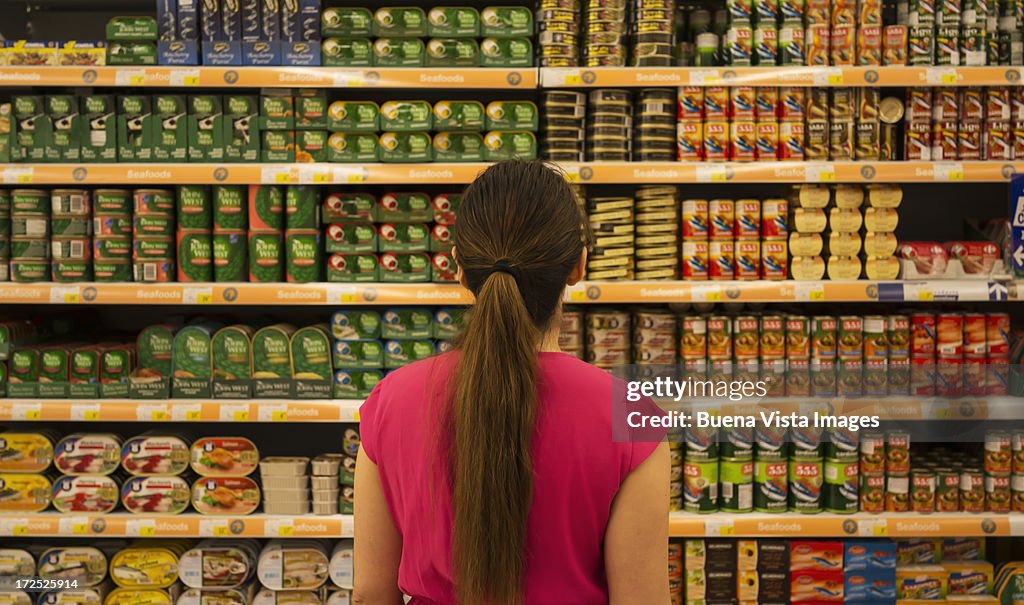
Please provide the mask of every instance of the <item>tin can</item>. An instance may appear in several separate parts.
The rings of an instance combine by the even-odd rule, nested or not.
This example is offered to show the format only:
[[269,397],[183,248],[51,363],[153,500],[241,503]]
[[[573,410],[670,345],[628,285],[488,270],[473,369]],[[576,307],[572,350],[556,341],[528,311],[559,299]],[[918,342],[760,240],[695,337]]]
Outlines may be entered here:
[[805,107],[807,96],[805,89],[794,87],[781,87],[779,90],[779,118],[781,122],[794,122],[803,123],[805,115]]
[[829,160],[830,142],[830,123],[826,120],[809,121],[804,125],[805,133],[804,156],[807,161]]
[[685,437],[686,451],[687,460],[716,460],[719,456],[718,429],[711,427],[703,427],[693,426],[687,429]]
[[678,110],[678,117],[680,121],[701,121],[704,117],[704,109],[705,105],[704,92],[703,88],[695,86],[684,86],[678,88],[677,94]]
[[133,259],[133,271],[134,281],[139,282],[156,282],[160,283],[171,282],[175,280],[175,262],[173,258],[170,257],[162,259],[158,258]]
[[734,202],[734,222],[733,233],[737,239],[748,238],[756,238],[760,236],[761,232],[761,204],[760,200],[752,199],[741,199]]
[[711,240],[708,245],[709,253],[708,274],[710,280],[732,280],[735,276],[735,245],[733,241],[729,240]]
[[727,316],[713,315],[707,318],[706,326],[707,332],[707,358],[712,361],[721,360],[732,360],[733,356],[733,350],[732,323]]
[[789,493],[788,482],[789,469],[787,461],[757,460],[754,466],[754,485],[753,506],[755,511],[763,513],[778,513],[785,512],[788,508]]
[[853,119],[849,120],[834,120],[829,123],[829,160],[850,160],[854,159],[854,140],[855,136]]
[[778,120],[779,115],[779,89],[775,87],[757,87],[755,90],[755,118],[759,123]]
[[764,199],[760,204],[760,219],[761,237],[768,239],[781,239],[788,237],[788,204],[786,200],[780,199]]
[[733,230],[736,216],[735,209],[735,204],[733,200],[721,199],[715,199],[708,202],[709,226],[710,239],[732,239],[736,236]]
[[985,475],[985,490],[986,512],[1001,514],[1010,512],[1011,505],[1010,475]]
[[760,278],[761,262],[760,254],[761,252],[761,241],[753,239],[735,241],[735,279],[740,280],[755,280]]
[[982,131],[982,150],[981,157],[987,160],[1010,160],[1014,159],[1013,131],[1009,121],[987,121],[984,124]]
[[790,360],[804,360],[810,358],[811,350],[811,340],[810,335],[811,323],[806,316],[788,315],[785,321],[785,333],[786,343],[785,348],[786,358]]
[[837,365],[835,359],[812,359],[810,363],[811,395],[821,397],[831,397],[837,395]]
[[703,147],[703,159],[710,162],[719,161],[725,161],[728,159],[729,145],[729,136],[730,128],[727,121],[716,120],[704,122],[702,139]]
[[934,472],[930,470],[916,469],[911,472],[911,490],[910,497],[911,511],[919,513],[931,513],[935,511],[936,484],[936,476]]
[[682,245],[682,256],[683,278],[687,280],[707,280],[709,276],[709,247],[707,241],[684,241]]
[[937,512],[960,512],[960,507],[959,488],[960,478],[959,473],[949,468],[944,468],[936,471],[936,482],[935,505]]
[[782,315],[763,315],[758,319],[760,339],[760,359],[763,361],[780,360],[785,358],[786,350],[786,342],[785,321]]
[[[975,120],[979,121],[985,118],[986,102],[986,95],[981,88],[965,88],[960,91],[958,101],[959,108],[958,120]],[[998,116],[994,116],[993,119],[998,119]]]
[[703,126],[701,122],[692,122],[680,121],[677,125],[677,159],[681,161],[698,161],[702,159],[704,146],[703,137]]
[[826,512],[845,514],[856,512],[859,504],[859,490],[858,463],[852,462],[829,460],[825,460],[824,467],[823,505]]
[[811,395],[811,387],[810,366],[808,360],[797,360],[791,359],[787,362],[786,375],[786,394],[790,397],[806,397]]
[[754,87],[750,86],[735,86],[727,89],[728,102],[727,111],[727,116],[735,121],[752,121],[755,116],[755,106],[756,96]]
[[1009,354],[1009,344],[1010,322],[1009,315],[1005,313],[989,313],[986,317],[986,355],[991,358],[1004,357]]
[[726,10],[730,21],[737,22],[749,23],[754,15],[753,0],[726,0]]
[[990,357],[986,359],[986,390],[988,395],[997,396],[1002,396],[1008,394],[1009,378],[1009,359],[1006,357]]
[[1012,472],[1015,474],[1024,474],[1024,431],[1013,431],[1011,438],[1011,449],[1013,458],[1012,463]]
[[984,469],[987,474],[1010,474],[1013,466],[1012,462],[1013,456],[1010,432],[1002,431],[987,431],[985,435],[984,448]]
[[964,351],[964,315],[957,313],[942,313],[936,316],[936,353],[939,358],[962,358]]
[[910,348],[912,357],[934,357],[937,350],[936,325],[937,319],[934,314],[922,313],[914,313],[910,318]]
[[824,449],[822,440],[823,436],[822,429],[812,425],[807,427],[794,427],[789,430],[789,435],[791,443],[791,459],[797,459],[804,460],[821,458]]
[[749,24],[744,25],[737,22],[733,22],[734,24],[727,30],[723,47],[723,54],[729,65],[736,66],[751,66],[753,53],[753,30]]
[[910,391],[911,364],[911,360],[907,359],[889,359],[887,367],[887,393],[891,395],[909,395]]
[[886,478],[884,474],[868,474],[860,473],[860,512],[867,513],[881,513],[885,511],[886,484]]
[[864,337],[864,321],[862,317],[856,316],[841,316],[837,322],[837,354],[839,358],[848,359],[856,359],[858,360],[863,358]]
[[691,239],[707,239],[709,236],[709,206],[707,200],[684,200],[682,203],[682,232],[684,240]]
[[927,397],[934,396],[936,393],[937,373],[935,359],[930,357],[915,357],[911,359],[909,387],[909,394],[916,396]]
[[907,160],[924,161],[929,161],[932,156],[932,126],[930,121],[912,121],[906,123],[905,132],[905,150],[904,155]]
[[779,240],[765,240],[762,242],[761,255],[762,278],[766,280],[785,280],[788,275],[788,256],[787,252],[788,246],[786,240],[783,239]]
[[1024,512],[1024,475],[1016,474],[1011,476],[1011,508],[1013,512]]
[[837,352],[837,323],[835,318],[830,316],[814,316],[811,321],[811,358],[817,360],[830,360],[835,359]]
[[907,64],[908,33],[908,29],[906,25],[889,25],[884,27],[883,38],[882,65],[893,65],[903,66]]
[[76,189],[56,189],[51,192],[51,213],[53,217],[64,216],[88,216],[91,212],[91,199],[90,192],[86,190]]
[[728,158],[733,161],[743,162],[748,161],[755,161],[757,152],[756,141],[756,124],[751,120],[745,120],[743,121],[732,121],[729,125],[729,137]]
[[734,513],[745,513],[753,511],[754,471],[754,462],[749,459],[722,458],[719,465],[720,490],[719,497],[719,507],[723,512]]
[[754,432],[752,428],[737,427],[723,431],[720,435],[719,444],[720,455],[724,458],[741,459],[750,459],[753,455]]
[[872,315],[863,317],[863,358],[865,362],[878,361],[886,361],[888,358],[888,340],[886,330],[887,317],[878,315]]
[[985,475],[979,468],[965,468],[960,471],[959,478],[959,495],[960,509],[964,512],[978,513],[985,511]]
[[815,24],[831,24],[831,4],[830,0],[805,0],[805,9],[806,21],[808,25]]
[[779,159],[784,161],[791,160],[798,161],[804,159],[805,155],[804,136],[805,138],[805,125],[801,122],[779,122]]
[[803,66],[807,60],[805,40],[806,40],[805,31],[802,24],[787,22],[782,24],[777,33],[778,55],[778,64],[782,66]]
[[862,360],[858,358],[842,358],[841,356],[836,364],[836,380],[837,394],[846,397],[859,397],[863,395],[863,385],[864,365]]
[[960,29],[956,26],[941,26],[936,28],[934,40],[935,55],[934,64],[942,66],[945,65],[958,65],[960,61]]
[[758,66],[777,66],[779,59],[779,30],[775,27],[774,22],[766,24],[759,24],[757,28],[753,31],[754,59]]
[[779,123],[775,121],[770,121],[766,122],[758,122],[755,126],[755,135],[756,157],[757,161],[777,161],[779,158]]
[[717,512],[718,508],[719,460],[693,460],[687,459],[684,464],[684,479],[683,483],[684,495],[684,508],[686,512],[703,514]]
[[910,353],[910,318],[905,315],[898,315],[890,315],[885,317],[885,345],[889,359],[905,359],[909,357]]
[[861,24],[857,29],[856,58],[855,65],[867,66],[882,65],[882,52],[883,48],[882,35],[882,27],[879,25],[867,25]]
[[965,357],[984,358],[987,352],[987,319],[985,313],[976,313],[968,312],[963,315],[963,354]]
[[754,316],[747,316],[737,316],[733,321],[733,328],[732,332],[733,340],[733,358],[737,361],[758,360],[759,350],[758,318]]
[[788,507],[790,511],[805,513],[817,513],[822,511],[823,463],[820,458],[816,460],[790,460],[788,464]]
[[959,123],[959,127],[957,133],[957,147],[956,158],[960,160],[980,160],[982,156],[983,141],[982,140],[982,122],[976,121],[963,121]]
[[707,320],[702,316],[688,315],[683,317],[680,323],[681,330],[680,339],[680,355],[683,360],[704,360],[707,356]]
[[887,474],[903,474],[910,471],[910,434],[904,431],[890,431],[886,434],[885,451],[885,470]]
[[828,66],[830,63],[830,47],[831,27],[827,24],[813,24],[806,27],[804,41],[804,50],[806,57],[806,64],[810,66]]
[[134,215],[145,214],[167,216],[173,217],[175,210],[175,196],[173,192],[161,189],[138,189],[133,192],[132,197],[134,205]]
[[908,30],[908,41],[907,64],[912,65],[931,65],[935,60],[935,30],[933,26],[929,25],[925,26],[911,26]]
[[829,36],[829,46],[830,50],[829,57],[832,65],[855,65],[855,38],[856,26],[852,24],[849,25],[836,25],[832,27]]
[[787,439],[788,429],[774,426],[763,426],[759,425],[754,429],[755,457],[759,460],[786,460],[788,457],[788,443]]
[[895,475],[891,474],[886,474],[885,501],[885,512],[909,512],[910,508],[910,478],[909,473]]
[[1005,87],[991,87],[983,89],[984,99],[983,118],[993,121],[1008,121],[1017,117],[1011,114],[1011,98],[1010,89]]

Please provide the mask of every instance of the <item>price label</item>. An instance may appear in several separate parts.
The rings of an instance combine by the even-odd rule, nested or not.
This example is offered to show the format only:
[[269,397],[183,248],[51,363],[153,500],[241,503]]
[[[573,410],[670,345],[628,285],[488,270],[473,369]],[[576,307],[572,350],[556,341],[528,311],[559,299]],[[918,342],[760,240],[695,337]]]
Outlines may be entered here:
[[198,69],[173,69],[170,73],[170,81],[172,86],[191,87],[199,86],[200,82],[200,73]]
[[33,182],[34,172],[33,168],[29,167],[19,167],[15,168],[7,168],[3,170],[2,179],[4,184],[30,184]]
[[836,176],[834,164],[828,163],[826,164],[810,164],[805,167],[805,182],[812,183],[834,183],[836,180]]
[[721,302],[723,297],[720,286],[716,285],[693,285],[691,288],[691,302]]
[[182,291],[182,300],[183,304],[187,304],[204,305],[213,303],[213,292],[212,288],[184,287]]
[[275,404],[271,405],[265,404],[260,404],[258,407],[258,417],[261,422],[265,422],[269,421],[274,422],[286,422],[288,418],[287,408],[287,404]]
[[564,168],[564,177],[567,182],[572,183],[577,183],[581,182],[581,177],[579,173],[579,169],[575,167],[569,168]]
[[888,527],[886,519],[872,518],[858,520],[858,534],[862,537],[888,537]]
[[314,164],[299,167],[299,181],[305,184],[330,184],[334,182],[334,177],[332,169],[326,166]]
[[178,422],[182,421],[191,422],[201,421],[202,417],[202,404],[195,404],[175,403],[170,406],[172,420]]
[[74,516],[76,517],[61,517],[59,521],[59,534],[63,536],[66,535],[87,535],[89,532],[89,519],[86,517]]
[[354,517],[351,515],[344,515],[341,520],[341,537],[352,537],[354,533]]
[[795,287],[795,297],[797,301],[816,302],[824,302],[825,298],[824,285],[819,283],[800,283],[798,282]]
[[291,525],[283,525],[278,527],[277,535],[280,537],[290,537],[294,536],[294,527]]
[[77,287],[72,287],[56,286],[51,288],[50,293],[50,302],[53,304],[76,304],[80,302],[80,289]]
[[701,86],[716,85],[720,83],[722,79],[719,70],[696,70],[690,72],[690,85],[697,86]]
[[934,292],[931,290],[918,290],[918,296],[917,301],[928,302],[934,301]]
[[931,67],[926,69],[926,77],[929,84],[944,85],[956,85],[959,79],[958,70],[953,67]]
[[334,83],[335,87],[361,87],[365,86],[366,82],[365,78],[362,72],[354,72],[340,71],[334,73]]
[[732,520],[722,519],[710,519],[710,518],[705,521],[705,535],[708,537],[731,537],[735,535],[735,528]]
[[267,184],[298,184],[297,173],[290,167],[269,166],[261,168],[261,182]]
[[141,519],[139,520],[127,520],[125,524],[125,532],[128,537],[154,537],[156,534],[156,521],[152,519]]
[[144,86],[146,83],[146,74],[145,70],[137,69],[120,69],[115,72],[115,84],[118,86]]
[[728,179],[728,173],[725,166],[707,165],[700,165],[696,167],[696,178],[697,182],[706,183],[725,183]]
[[570,302],[585,302],[587,299],[586,292],[584,291],[574,290],[569,292],[569,298]]
[[199,526],[199,532],[200,536],[225,537],[229,535],[229,524],[227,520],[201,520]]
[[144,404],[138,406],[136,416],[139,421],[154,421],[161,422],[170,419],[166,405],[154,404]]
[[70,419],[74,421],[98,421],[100,417],[100,408],[99,404],[91,403],[87,403],[83,404],[72,404],[70,411]]
[[272,414],[272,422],[287,422],[288,418],[287,411],[274,411]]
[[1010,535],[1016,537],[1024,536],[1024,515],[1009,515],[1009,521]]
[[963,164],[958,162],[939,162],[934,164],[933,173],[935,181],[950,182],[959,182],[964,180],[964,173]]
[[290,537],[294,535],[293,521],[290,519],[276,519],[272,520],[266,521],[264,525],[264,535],[267,537]]
[[41,419],[41,404],[35,403],[16,403],[11,406],[11,416],[13,420],[35,421]]
[[818,86],[842,86],[845,84],[843,69],[834,67],[830,68],[817,68],[814,73],[814,84]]
[[563,72],[562,85],[569,86],[581,86],[583,82],[581,74],[579,70],[571,70]]
[[220,420],[227,422],[245,422],[249,420],[249,408],[248,404],[237,404],[235,405],[222,405],[220,412]]
[[28,532],[28,520],[23,518],[13,518],[11,519],[0,519],[0,536],[25,536]]
[[353,412],[353,419],[356,423],[360,421],[360,413],[358,409]]

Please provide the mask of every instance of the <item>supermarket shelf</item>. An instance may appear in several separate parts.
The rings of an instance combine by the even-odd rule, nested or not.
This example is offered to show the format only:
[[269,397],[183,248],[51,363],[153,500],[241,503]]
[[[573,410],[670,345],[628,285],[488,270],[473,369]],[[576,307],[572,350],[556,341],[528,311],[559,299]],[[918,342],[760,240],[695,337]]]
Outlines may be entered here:
[[173,87],[178,88],[267,88],[271,87],[368,88],[452,88],[475,89],[535,89],[538,84],[538,71],[534,68],[376,68],[363,69],[320,67],[222,67],[200,66],[179,67],[167,66],[145,67],[38,67],[0,66],[0,87],[57,86]]
[[354,524],[352,515],[311,516],[290,516],[257,514],[248,516],[205,516],[194,513],[178,515],[136,515],[128,513],[115,513],[103,515],[67,515],[55,513],[21,514],[0,514],[0,537],[106,537],[174,538],[208,537],[240,538],[244,537],[305,538],[337,538],[352,537]]
[[[349,284],[321,283],[298,284],[290,283],[89,283],[76,284],[49,283],[5,283],[0,286],[0,304],[188,305],[192,306],[215,305],[461,305],[472,303],[472,296],[458,284],[403,284],[381,283]],[[784,281],[755,281],[689,282],[685,281],[623,282],[582,282],[568,289],[564,301],[579,304],[761,302],[768,303],[905,302],[973,302],[1015,300],[1020,299],[1021,283],[980,280],[888,281]]]
[[362,402],[358,400],[190,400],[186,399],[162,400],[100,399],[92,400],[69,399],[0,399],[0,421],[44,421],[105,422],[235,422],[312,423],[359,422],[358,409]]
[[915,87],[934,86],[1015,86],[1021,84],[1021,68],[1003,66],[981,67],[953,67],[945,66],[929,67],[879,66],[857,67],[726,67],[710,68],[677,67],[621,68],[615,67],[593,68],[540,68],[540,83],[542,88],[696,86],[735,86],[739,85],[813,87],[844,86],[848,87],[869,86]]
[[1024,412],[1024,398],[1006,396],[950,398],[927,398],[892,395],[888,396],[868,396],[857,398],[836,397],[826,398],[766,398],[760,401],[748,401],[744,403],[702,403],[658,401],[664,409],[692,414],[696,412],[707,412],[713,415],[728,416],[757,416],[761,412],[778,411],[783,415],[796,414],[809,417],[816,413],[834,416],[878,416],[881,421],[947,420],[960,421],[1019,420]]
[[889,513],[878,515],[862,513],[846,515],[824,513],[811,515],[796,513],[764,514],[757,513],[741,514],[716,513],[705,515],[674,513],[670,515],[669,530],[671,537],[776,537],[783,538],[836,537],[911,538],[1024,536],[1024,514],[985,514],[951,513],[920,514],[916,513]]
[[[452,185],[470,183],[490,163],[341,164],[255,164],[5,164],[0,167],[0,183],[11,185],[127,185],[146,186],[186,184],[306,184],[324,185],[425,184]],[[1024,162],[980,161],[948,162],[903,161],[897,162],[787,162],[605,162],[560,164],[569,181],[584,184],[815,183],[1006,182],[1015,174],[1024,172]]]
[[927,161],[861,162],[847,161],[825,162],[772,161],[768,162],[603,162],[560,164],[570,181],[585,184],[637,184],[660,183],[668,184],[783,183],[904,183],[1008,182],[1013,175],[1024,171],[1024,162],[998,161],[933,162]]
[[251,163],[244,164],[0,164],[0,183],[11,185],[84,185],[165,186],[183,184],[313,184],[320,185],[343,184],[349,185],[372,184],[467,184],[490,164],[486,163],[353,164],[318,164],[314,163],[268,164]]

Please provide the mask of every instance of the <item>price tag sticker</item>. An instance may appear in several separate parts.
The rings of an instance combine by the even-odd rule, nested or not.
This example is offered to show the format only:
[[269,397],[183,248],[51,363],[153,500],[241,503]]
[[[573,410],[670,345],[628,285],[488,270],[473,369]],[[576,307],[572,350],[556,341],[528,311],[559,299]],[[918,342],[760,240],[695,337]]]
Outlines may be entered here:
[[702,86],[715,85],[720,83],[722,79],[721,74],[718,70],[695,70],[690,72],[690,85],[697,86]]
[[229,534],[229,523],[227,520],[217,519],[215,520],[201,520],[199,524],[199,535],[203,537],[227,537]]
[[336,304],[358,304],[360,297],[360,289],[355,286],[332,286],[327,287],[326,296],[327,303]]
[[805,182],[812,183],[834,183],[836,180],[836,176],[834,164],[830,163],[822,164],[809,164],[805,166]]
[[917,300],[924,302],[930,302],[934,301],[934,291],[930,290],[919,290]]
[[350,71],[336,71],[333,76],[335,87],[363,87],[367,83],[363,72],[359,71],[354,72]]
[[258,417],[260,422],[286,422],[288,418],[287,408],[287,404],[260,404],[258,407]]
[[942,182],[962,182],[964,179],[964,173],[963,164],[958,162],[938,162],[934,164],[933,171],[934,180]]
[[581,74],[579,70],[570,70],[562,72],[562,85],[567,86],[581,86],[583,82]]
[[5,168],[2,173],[2,179],[4,184],[31,184],[34,179],[34,171],[32,167],[16,167],[14,168]]
[[183,304],[205,305],[213,303],[213,289],[208,287],[184,287],[182,291],[182,300]]
[[728,172],[726,166],[708,165],[700,165],[696,167],[696,181],[702,183],[723,183],[728,181]]
[[1017,537],[1024,536],[1024,515],[1009,515],[1010,536]]
[[12,420],[33,421],[41,420],[41,404],[37,403],[17,403],[11,405],[11,414]]
[[862,537],[886,537],[889,535],[887,521],[884,519],[874,518],[858,519],[858,534]]
[[717,285],[693,285],[691,288],[691,302],[721,302],[723,297],[721,287]]
[[334,182],[334,174],[332,168],[318,164],[311,164],[309,165],[303,165],[299,167],[299,179],[302,184],[330,184]]
[[4,519],[0,518],[0,536],[23,536],[28,534],[28,520],[23,518],[18,518]]
[[273,520],[269,520],[264,523],[264,535],[267,537],[290,537],[294,535],[294,528],[292,519],[275,519]]
[[55,286],[50,288],[50,302],[53,304],[76,304],[80,302],[80,289],[77,287]]
[[100,405],[96,403],[82,403],[80,404],[72,404],[70,410],[70,420],[75,421],[98,421],[100,418]]
[[169,414],[166,405],[156,404],[144,404],[138,405],[136,415],[138,420],[143,422],[150,421],[162,422],[169,420]]
[[141,69],[120,69],[115,72],[115,84],[118,86],[144,86],[146,83],[146,71]]
[[957,68],[953,67],[930,67],[926,69],[926,79],[929,84],[942,85],[955,85],[958,83],[959,75]]
[[189,87],[195,87],[200,85],[200,71],[197,69],[173,69],[170,73],[170,82],[172,86]]
[[735,535],[735,528],[732,520],[724,519],[709,519],[705,520],[705,535],[708,537],[731,537]]
[[291,167],[273,166],[266,166],[261,169],[261,182],[265,184],[298,184],[297,173]]
[[220,417],[221,421],[230,422],[244,422],[249,420],[249,408],[248,404],[237,404],[235,405],[222,405],[220,412]]
[[825,298],[824,285],[820,283],[813,283],[797,282],[794,291],[796,301],[805,302],[824,302]]
[[814,73],[814,84],[818,86],[843,86],[845,82],[844,75],[842,68],[832,67],[825,67],[821,68],[817,68]]
[[138,520],[127,520],[125,524],[125,532],[127,537],[154,537],[156,534],[156,521],[152,519],[140,519]]
[[171,416],[173,421],[179,422],[183,421],[188,422],[196,422],[202,420],[202,404],[194,403],[173,403],[171,406]]
[[76,516],[72,517],[61,517],[59,521],[59,534],[63,536],[76,536],[87,535],[89,532],[89,520],[87,517]]
[[360,420],[360,413],[358,409],[356,409],[353,413],[352,415],[355,422],[359,422]]

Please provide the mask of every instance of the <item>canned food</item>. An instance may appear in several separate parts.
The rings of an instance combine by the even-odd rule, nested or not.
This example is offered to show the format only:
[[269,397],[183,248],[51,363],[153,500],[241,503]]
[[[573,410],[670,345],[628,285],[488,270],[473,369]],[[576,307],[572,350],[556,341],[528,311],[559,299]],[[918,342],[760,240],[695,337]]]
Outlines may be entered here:
[[881,433],[866,433],[861,437],[860,450],[860,468],[862,473],[867,474],[877,474],[886,472],[885,441],[885,436]]
[[683,360],[692,360],[705,359],[708,353],[707,346],[707,320],[702,316],[684,316],[681,321],[680,348],[680,354]]
[[840,359],[862,359],[864,346],[864,322],[862,317],[856,316],[841,316],[837,323],[837,354]]
[[1014,431],[1011,438],[1012,456],[1012,472],[1016,474],[1024,474],[1024,431]]
[[1005,313],[989,313],[986,317],[986,334],[985,338],[986,348],[986,355],[989,357],[1003,357],[1009,354],[1009,340],[1010,324],[1009,315]]
[[788,478],[789,472],[787,461],[759,460],[754,465],[754,482],[753,505],[755,511],[765,513],[780,513],[788,510],[789,496]]
[[88,190],[72,189],[54,189],[51,194],[51,212],[53,216],[73,216],[88,215],[91,211],[90,194]]
[[910,334],[911,340],[910,344],[911,356],[924,358],[933,357],[936,352],[937,343],[936,334],[936,316],[932,314],[920,313],[915,313],[910,318]]
[[886,512],[908,512],[910,509],[910,479],[909,474],[902,474],[898,475],[886,474],[885,501],[885,508]]
[[911,472],[911,483],[910,504],[912,512],[923,513],[931,513],[935,511],[936,484],[936,476],[934,472],[929,470],[920,470],[916,469]]
[[735,276],[735,243],[731,240],[711,240],[708,245],[709,254],[708,269],[708,275],[711,280],[732,280]]
[[1011,507],[1013,512],[1024,512],[1024,475],[1018,475],[1016,474],[1011,476],[1011,499],[1012,503]]
[[684,511],[701,514],[717,512],[718,503],[719,465],[718,460],[702,460],[692,461],[688,459],[684,464]]
[[1013,454],[1010,434],[1005,431],[989,431],[985,433],[984,450],[984,469],[987,474],[1009,474],[1012,469]]
[[175,210],[175,197],[173,192],[167,190],[157,189],[140,189],[134,191],[132,195],[134,206],[134,215],[145,214],[169,216],[173,217]]
[[807,461],[795,460],[790,460],[788,471],[789,510],[804,513],[817,513],[822,511],[823,464],[821,459]]
[[883,474],[867,474],[861,473],[860,478],[860,512],[869,513],[879,513],[884,512],[885,508],[886,488],[886,476]]
[[687,280],[704,280],[708,279],[709,273],[709,249],[707,241],[684,241],[682,245],[682,256],[683,278]]
[[728,158],[729,140],[729,127],[728,122],[722,120],[706,121],[703,127],[702,150],[702,156],[704,161],[724,161]]
[[753,511],[754,465],[753,460],[747,459],[723,458],[719,464],[720,491],[719,498],[719,507],[722,511],[732,513],[744,513]]
[[941,313],[936,318],[936,351],[939,358],[962,358],[964,351],[964,315],[957,313]]
[[985,508],[985,476],[981,469],[971,468],[966,468],[961,470],[959,477],[959,497],[960,507],[963,512],[971,512],[973,513],[984,512]]
[[858,466],[857,462],[851,462],[831,460],[825,460],[824,465],[824,485],[823,502],[824,508],[827,512],[847,514],[856,512],[859,504],[859,489]]
[[910,353],[910,318],[905,315],[890,315],[886,317],[885,333],[886,337],[886,345],[889,359],[905,359],[909,357]]
[[817,360],[830,360],[835,358],[837,354],[837,323],[835,318],[830,316],[814,316],[811,320],[811,358]]
[[709,235],[709,208],[707,200],[684,200],[682,203],[682,228],[684,240],[688,238],[696,238],[694,239],[707,238]]
[[751,360],[757,360],[759,356],[759,330],[758,319],[753,316],[739,316],[734,319],[732,332],[733,340],[733,358],[738,361]]
[[935,507],[937,512],[960,512],[960,507],[959,488],[960,478],[959,473],[948,468],[936,471],[936,480]]
[[694,426],[687,430],[685,438],[687,457],[688,460],[712,460],[719,458],[718,429],[711,427],[700,427]]
[[910,433],[903,431],[891,431],[886,434],[885,453],[885,471],[889,474],[903,474],[909,472],[910,456]]
[[755,455],[758,460],[784,460],[788,457],[787,446],[787,429],[775,426],[759,426],[754,429]]
[[712,239],[733,239],[735,234],[733,230],[735,222],[735,204],[733,200],[717,199],[710,201],[708,205],[709,219],[709,234]]
[[985,475],[985,489],[986,511],[992,513],[1009,513],[1011,506],[1011,500],[1010,479],[1010,475]]

